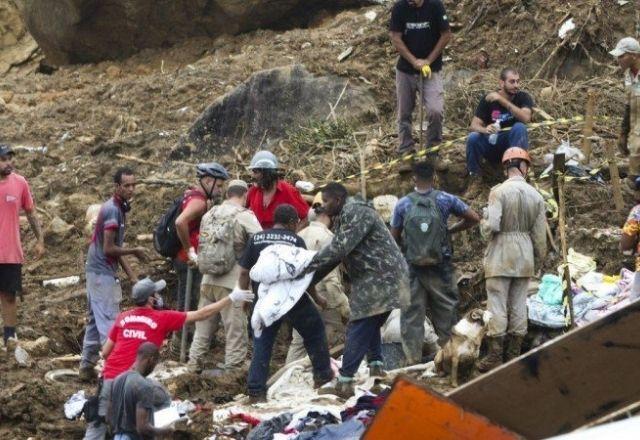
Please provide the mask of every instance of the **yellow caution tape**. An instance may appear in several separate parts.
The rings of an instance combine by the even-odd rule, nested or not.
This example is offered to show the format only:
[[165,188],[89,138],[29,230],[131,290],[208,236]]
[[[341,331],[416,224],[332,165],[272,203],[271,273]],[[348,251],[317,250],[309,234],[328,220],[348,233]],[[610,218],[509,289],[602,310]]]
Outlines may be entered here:
[[[334,181],[340,183],[357,178],[357,177],[369,175],[370,172],[382,170],[390,168],[399,163],[405,161],[409,161],[413,159],[423,157],[431,153],[434,153],[449,147],[459,142],[465,141],[468,137],[468,133],[463,136],[449,140],[430,148],[424,148],[414,153],[407,154],[399,158],[394,159],[389,162],[375,164],[363,171],[342,178]],[[532,129],[540,127],[547,127],[554,125],[567,124],[573,122],[584,122],[584,116],[575,116],[571,118],[562,118],[539,122],[531,124],[527,124],[527,129]],[[610,117],[598,117],[594,119],[610,120]],[[321,189],[325,187],[328,182],[318,186],[317,189]],[[509,131],[512,127],[508,127],[499,131]],[[578,180],[583,178],[574,178]]]
[[[378,171],[390,168],[403,161],[409,161],[416,158],[420,158],[430,154],[452,146],[457,143],[466,140],[468,134],[442,143],[434,147],[422,149],[414,153],[407,154],[399,158],[394,159],[389,162],[375,164],[363,171],[335,180],[335,182],[341,183],[363,176],[367,176],[373,171]],[[543,121],[537,123],[527,124],[528,129],[573,123],[579,123],[584,122],[584,116],[575,116],[571,118],[561,118]],[[591,177],[567,177],[566,180],[586,180]],[[607,121],[615,119],[611,117],[604,116],[600,117],[596,117],[593,119]],[[326,186],[328,182],[318,186],[317,189],[320,190]],[[502,131],[509,131],[511,127],[499,130]],[[542,179],[548,177],[548,174],[537,178]],[[592,175],[599,171],[599,169],[591,171]]]

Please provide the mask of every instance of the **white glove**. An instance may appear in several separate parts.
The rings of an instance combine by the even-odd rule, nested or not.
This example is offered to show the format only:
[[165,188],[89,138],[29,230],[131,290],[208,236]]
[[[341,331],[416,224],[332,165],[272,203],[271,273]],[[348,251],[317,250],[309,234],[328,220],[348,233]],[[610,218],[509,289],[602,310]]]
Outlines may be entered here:
[[311,192],[315,189],[315,185],[311,182],[299,180],[295,183],[295,187],[299,190],[303,192]]
[[235,288],[229,295],[230,300],[235,303],[242,302],[252,302],[255,296],[252,291],[248,290],[242,290]]
[[196,265],[197,265],[198,261],[198,257],[194,247],[190,247],[188,253],[188,257],[189,261]]

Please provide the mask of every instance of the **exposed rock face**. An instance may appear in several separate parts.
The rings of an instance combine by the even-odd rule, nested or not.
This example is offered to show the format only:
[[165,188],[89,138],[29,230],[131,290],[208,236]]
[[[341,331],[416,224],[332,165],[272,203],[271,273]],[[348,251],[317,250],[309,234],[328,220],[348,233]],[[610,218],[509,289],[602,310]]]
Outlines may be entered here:
[[127,56],[141,49],[168,45],[188,37],[199,36],[215,36],[223,34],[234,34],[255,29],[273,27],[284,28],[289,23],[304,24],[314,12],[326,7],[344,7],[362,2],[362,0],[21,0],[23,18],[30,32],[44,51],[49,63],[58,64],[90,62]]
[[268,144],[284,135],[288,128],[314,120],[325,120],[341,94],[340,102],[334,110],[337,118],[358,118],[367,114],[374,114],[376,110],[374,98],[364,89],[350,84],[345,88],[346,80],[335,76],[314,76],[307,71],[303,65],[294,65],[257,72],[246,82],[218,99],[204,111],[191,128],[189,134],[190,141],[200,150],[215,152],[240,142]]
[[[7,72],[13,65],[17,65],[24,62],[30,58],[38,48],[37,44],[28,32],[23,23],[17,6],[13,0],[0,1],[0,74]],[[3,100],[8,103],[8,101],[3,96]]]

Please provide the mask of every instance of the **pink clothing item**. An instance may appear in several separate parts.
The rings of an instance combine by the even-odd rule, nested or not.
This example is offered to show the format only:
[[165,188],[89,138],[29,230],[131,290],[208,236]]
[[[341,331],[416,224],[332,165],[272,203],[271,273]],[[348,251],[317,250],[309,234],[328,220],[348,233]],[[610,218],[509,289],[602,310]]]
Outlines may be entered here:
[[0,264],[23,264],[24,258],[20,237],[20,232],[19,215],[22,210],[29,212],[34,209],[34,204],[29,186],[25,178],[18,174],[12,173],[4,179],[0,180]]

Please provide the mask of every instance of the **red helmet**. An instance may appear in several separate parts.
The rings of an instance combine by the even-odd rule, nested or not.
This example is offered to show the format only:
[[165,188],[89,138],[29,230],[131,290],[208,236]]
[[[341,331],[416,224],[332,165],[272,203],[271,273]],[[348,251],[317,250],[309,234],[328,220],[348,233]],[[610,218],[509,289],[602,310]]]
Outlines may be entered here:
[[503,155],[502,160],[503,165],[512,160],[517,159],[525,160],[529,166],[531,163],[531,159],[528,153],[525,149],[518,147],[512,147],[507,149]]

